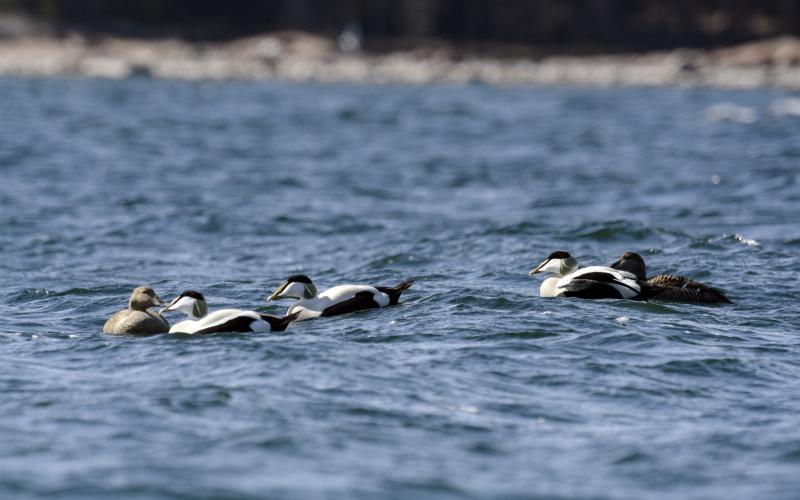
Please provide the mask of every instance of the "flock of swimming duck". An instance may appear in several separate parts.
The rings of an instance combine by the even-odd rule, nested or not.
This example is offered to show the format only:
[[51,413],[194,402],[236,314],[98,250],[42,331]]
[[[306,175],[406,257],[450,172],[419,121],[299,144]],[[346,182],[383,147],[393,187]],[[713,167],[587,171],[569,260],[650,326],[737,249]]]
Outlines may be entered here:
[[[168,333],[203,334],[230,332],[257,332],[284,331],[291,322],[338,315],[397,304],[402,293],[412,285],[413,279],[406,280],[392,287],[360,285],[338,285],[318,293],[315,284],[305,274],[288,277],[267,300],[294,299],[285,316],[279,317],[250,310],[224,309],[209,313],[207,301],[200,292],[189,290],[183,292],[158,312],[153,312],[149,309],[163,304],[152,288],[144,286],[136,288],[131,295],[128,308],[118,312],[106,321],[103,331],[108,334],[149,334]],[[611,265],[580,268],[575,258],[565,251],[556,251],[532,270],[529,275],[550,274],[540,285],[540,297],[574,297],[586,299],[612,299],[655,300],[694,303],[732,303],[722,291],[686,277],[664,274],[647,278],[645,262],[641,256],[632,252],[627,252]],[[170,326],[160,314],[173,311],[182,313],[190,318]]]

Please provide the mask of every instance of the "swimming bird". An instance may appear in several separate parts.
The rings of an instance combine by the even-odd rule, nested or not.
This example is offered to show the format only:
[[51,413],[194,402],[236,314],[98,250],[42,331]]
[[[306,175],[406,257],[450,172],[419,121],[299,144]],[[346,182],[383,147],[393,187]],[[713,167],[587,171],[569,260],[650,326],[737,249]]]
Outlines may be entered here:
[[169,311],[181,311],[192,319],[179,322],[169,329],[169,333],[206,334],[228,332],[253,332],[258,333],[274,331],[284,331],[290,322],[296,319],[299,314],[291,314],[284,317],[279,317],[259,313],[255,311],[235,309],[224,309],[208,313],[208,305],[203,295],[196,291],[188,290],[183,292],[162,309],[161,313]]
[[282,298],[289,298],[298,299],[288,309],[287,314],[300,313],[298,320],[312,319],[323,316],[331,316],[374,308],[379,308],[397,304],[402,293],[412,285],[413,279],[406,280],[393,287],[372,286],[364,285],[343,285],[335,286],[317,294],[317,290],[311,279],[304,275],[293,275],[281,284],[274,293],[269,296],[267,300],[276,300]]
[[556,251],[531,271],[530,277],[540,273],[547,273],[555,275],[545,279],[540,287],[540,297],[575,297],[587,299],[617,298],[632,299],[639,299],[641,292],[641,287],[634,274],[626,271],[602,266],[592,266],[580,269],[575,258],[565,251]]
[[145,286],[141,286],[134,289],[130,297],[128,308],[117,312],[104,323],[103,332],[107,334],[151,334],[166,333],[169,329],[169,324],[160,314],[149,312],[148,308],[161,305],[161,301],[152,288]]
[[646,276],[646,266],[643,258],[635,252],[626,252],[615,262],[611,264],[611,268],[627,271],[635,275],[642,286],[642,295],[644,300],[658,300],[695,303],[732,303],[721,290],[683,276],[662,274],[648,278]]

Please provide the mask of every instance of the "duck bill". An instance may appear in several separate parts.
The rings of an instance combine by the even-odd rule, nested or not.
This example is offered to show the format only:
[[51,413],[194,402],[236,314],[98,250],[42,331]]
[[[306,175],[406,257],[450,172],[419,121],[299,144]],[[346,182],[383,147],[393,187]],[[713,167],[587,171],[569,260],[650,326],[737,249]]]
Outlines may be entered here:
[[166,307],[162,308],[159,312],[159,314],[170,311],[175,310],[171,308],[178,302],[178,301],[181,297],[179,296],[172,300]]
[[270,301],[276,300],[280,298],[280,294],[284,291],[288,284],[284,282],[281,286],[266,299]]
[[548,259],[541,263],[536,267],[529,272],[529,276],[533,277],[533,276],[537,274],[548,264],[550,260]]
[[614,269],[619,269],[619,267],[621,264],[621,259],[619,259],[608,266]]

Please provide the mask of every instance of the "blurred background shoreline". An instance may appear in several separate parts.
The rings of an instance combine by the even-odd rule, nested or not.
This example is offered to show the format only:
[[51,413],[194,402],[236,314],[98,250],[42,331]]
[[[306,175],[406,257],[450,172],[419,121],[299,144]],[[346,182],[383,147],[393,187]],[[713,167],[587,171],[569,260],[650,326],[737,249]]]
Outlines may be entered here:
[[211,1],[165,1],[115,2],[100,0],[0,0],[0,75],[123,78],[133,76],[195,80],[269,80],[364,83],[532,85],[641,86],[713,86],[729,88],[778,87],[800,90],[800,7],[793,1],[771,0],[760,2],[725,0],[691,2],[656,0],[628,3],[613,0],[529,1],[443,0],[333,0],[266,0],[261,2],[229,1],[223,6]]

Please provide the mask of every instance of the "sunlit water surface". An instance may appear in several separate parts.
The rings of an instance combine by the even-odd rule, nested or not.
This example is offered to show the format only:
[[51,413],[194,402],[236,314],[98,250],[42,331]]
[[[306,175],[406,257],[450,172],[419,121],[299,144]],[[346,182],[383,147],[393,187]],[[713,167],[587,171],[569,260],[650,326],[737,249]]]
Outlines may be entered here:
[[[501,89],[481,87],[322,86],[249,83],[1,79],[0,92],[0,498],[530,498],[796,498],[800,489],[800,283],[797,272],[800,245],[800,119],[797,98],[786,92],[667,89]],[[346,281],[390,285],[412,276],[417,280],[399,307],[295,324],[283,335],[111,337],[101,334],[104,319],[124,305],[133,286],[147,282],[167,299],[186,289],[201,290],[214,308],[239,307],[279,313],[288,305],[264,300],[283,278],[296,272],[310,275],[321,288]],[[722,306],[541,299],[528,271],[554,250],[569,250],[585,265],[608,264],[626,249],[643,253],[652,271],[687,274],[725,289],[737,304]]]

